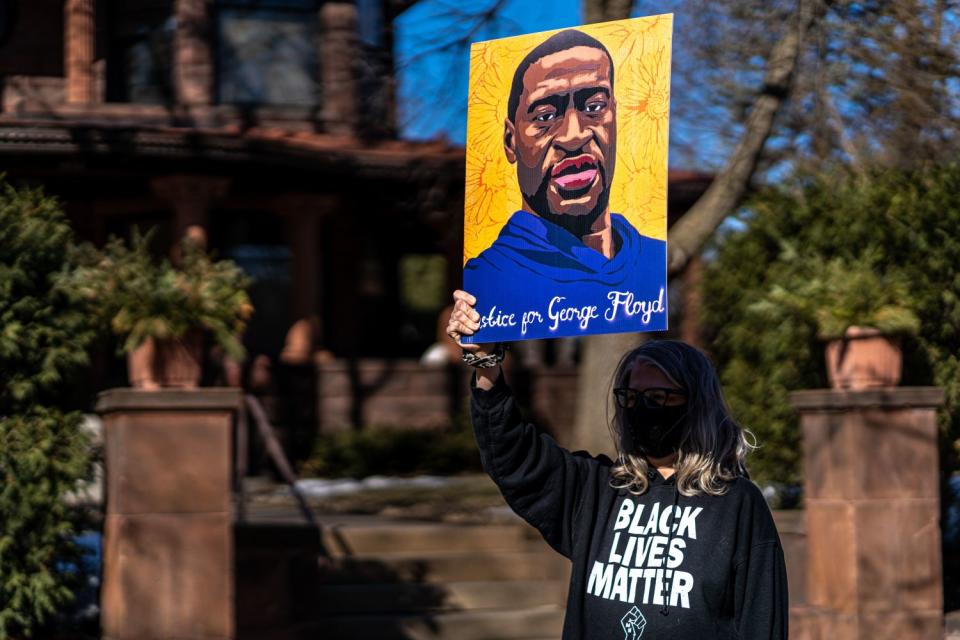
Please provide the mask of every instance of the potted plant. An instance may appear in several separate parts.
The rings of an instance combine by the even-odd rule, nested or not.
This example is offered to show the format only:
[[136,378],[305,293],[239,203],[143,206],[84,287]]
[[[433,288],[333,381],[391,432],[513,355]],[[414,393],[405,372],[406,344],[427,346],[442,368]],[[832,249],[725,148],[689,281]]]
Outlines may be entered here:
[[787,314],[801,317],[815,324],[818,337],[826,342],[825,354],[828,378],[833,388],[853,390],[892,386],[899,383],[902,367],[901,337],[918,333],[920,327],[918,317],[908,306],[909,284],[901,274],[892,270],[883,272],[876,266],[881,262],[870,253],[855,259],[836,258],[829,260],[818,258],[796,259],[792,261],[793,271],[761,301],[753,305],[753,309],[765,313],[770,319]]
[[90,302],[92,312],[121,339],[119,351],[127,354],[128,370],[131,386],[147,389],[162,387],[194,388],[198,385],[201,373],[203,334],[208,332],[227,355],[237,360],[243,360],[244,349],[239,339],[253,310],[246,292],[251,280],[233,262],[225,260],[215,261],[194,243],[186,239],[181,246],[181,263],[176,267],[167,260],[155,261],[148,247],[153,232],[142,235],[135,231],[129,247],[120,239],[112,237],[101,251],[86,243],[76,249],[81,267],[68,276],[67,286],[71,286]]

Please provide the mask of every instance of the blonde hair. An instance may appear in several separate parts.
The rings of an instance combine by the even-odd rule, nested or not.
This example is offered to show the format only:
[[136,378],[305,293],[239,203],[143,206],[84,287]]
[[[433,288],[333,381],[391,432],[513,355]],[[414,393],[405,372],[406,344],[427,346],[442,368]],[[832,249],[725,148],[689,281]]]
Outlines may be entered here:
[[[746,466],[747,455],[757,447],[754,436],[735,422],[724,398],[716,371],[707,356],[693,346],[674,340],[648,341],[622,356],[612,380],[612,388],[626,387],[635,364],[640,360],[649,362],[660,369],[671,381],[686,393],[688,409],[679,446],[676,467],[676,487],[683,496],[725,494],[730,483],[738,477],[749,477]],[[615,413],[609,425],[618,451],[618,460],[611,472],[611,486],[638,495],[646,492],[649,486],[648,473],[650,466],[645,457],[638,451],[623,409],[615,404]]]

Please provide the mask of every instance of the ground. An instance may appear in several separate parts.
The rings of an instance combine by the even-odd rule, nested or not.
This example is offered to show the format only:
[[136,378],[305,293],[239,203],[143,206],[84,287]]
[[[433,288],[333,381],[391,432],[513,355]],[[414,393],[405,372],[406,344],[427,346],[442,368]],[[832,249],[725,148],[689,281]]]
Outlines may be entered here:
[[[444,485],[432,487],[415,487],[403,486],[361,490],[340,495],[321,497],[307,494],[306,500],[314,512],[329,514],[379,515],[397,519],[413,519],[465,523],[492,523],[513,517],[493,482],[484,473],[451,477]],[[296,508],[296,501],[287,486],[253,478],[245,484],[248,508],[252,511],[261,511],[279,507]]]

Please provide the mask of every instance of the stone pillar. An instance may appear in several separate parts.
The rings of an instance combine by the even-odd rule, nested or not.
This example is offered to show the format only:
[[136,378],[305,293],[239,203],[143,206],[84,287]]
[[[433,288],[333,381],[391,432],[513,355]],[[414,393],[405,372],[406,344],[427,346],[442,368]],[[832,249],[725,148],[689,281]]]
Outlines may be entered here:
[[103,637],[111,640],[192,639],[229,639],[235,636],[233,526],[231,483],[232,417],[242,401],[239,389],[213,389],[145,391],[113,388],[100,394],[96,408],[104,419],[107,505],[105,515],[103,582],[101,598]]
[[228,193],[230,182],[228,178],[187,175],[172,175],[152,178],[150,184],[152,190],[157,197],[167,202],[172,207],[174,216],[173,235],[175,242],[172,253],[175,262],[179,256],[179,242],[186,235],[205,248],[206,244],[209,208]]
[[325,2],[320,11],[322,30],[320,45],[321,80],[324,109],[323,114],[326,130],[331,133],[341,135],[353,135],[357,123],[358,93],[355,65],[359,51],[357,32],[357,10],[355,4],[343,2]]
[[803,434],[805,493],[805,526],[807,533],[807,610],[801,613],[802,624],[792,626],[797,638],[823,640],[942,639],[943,633],[941,550],[936,409],[943,401],[943,391],[936,388],[891,388],[861,391],[815,390],[792,393],[791,402],[800,415]]
[[176,28],[174,42],[173,66],[175,94],[178,104],[194,106],[211,104],[213,94],[214,66],[211,39],[212,32],[208,0],[175,0],[175,14]]
[[84,104],[94,102],[95,94],[94,69],[95,41],[95,0],[67,0],[64,4],[64,67],[66,79],[66,88],[65,95],[67,103],[79,103]]
[[305,193],[291,193],[276,198],[272,207],[276,214],[284,219],[287,240],[292,252],[292,281],[291,316],[294,321],[288,332],[281,360],[291,363],[309,362],[320,338],[323,286],[322,267],[321,228],[323,217],[329,213],[334,213],[340,205],[339,197]]

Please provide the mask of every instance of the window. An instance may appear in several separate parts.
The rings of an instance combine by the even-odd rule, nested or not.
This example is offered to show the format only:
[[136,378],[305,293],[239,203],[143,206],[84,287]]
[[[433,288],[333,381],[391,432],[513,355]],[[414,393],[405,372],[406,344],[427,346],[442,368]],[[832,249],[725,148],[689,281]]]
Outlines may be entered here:
[[316,0],[223,0],[218,3],[216,18],[218,75],[217,82],[219,102],[229,104],[313,106],[320,103],[319,60],[319,8]]
[[444,255],[434,254],[408,254],[401,256],[399,263],[400,294],[401,300],[406,307],[417,312],[435,313],[447,303],[446,278],[447,264]]
[[148,104],[167,104],[173,101],[172,59],[175,24],[172,0],[130,0],[112,2],[107,5],[106,18],[108,33],[107,66],[107,100],[113,102],[126,102]]

